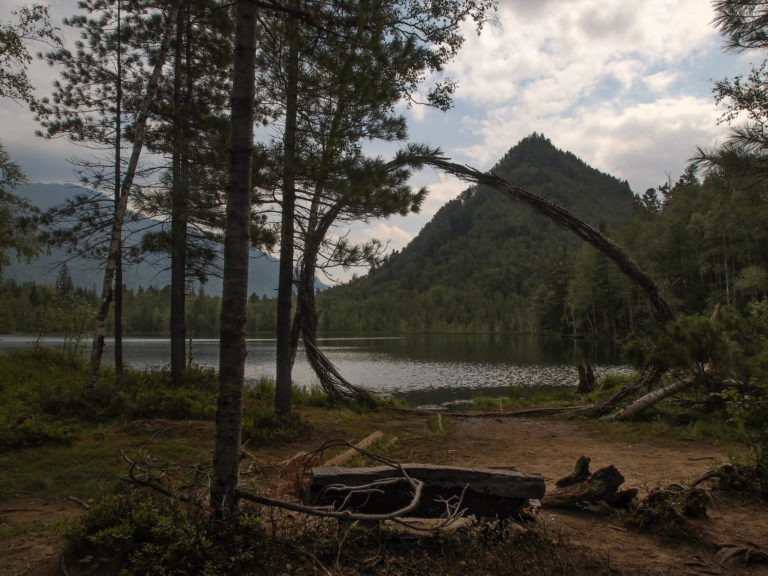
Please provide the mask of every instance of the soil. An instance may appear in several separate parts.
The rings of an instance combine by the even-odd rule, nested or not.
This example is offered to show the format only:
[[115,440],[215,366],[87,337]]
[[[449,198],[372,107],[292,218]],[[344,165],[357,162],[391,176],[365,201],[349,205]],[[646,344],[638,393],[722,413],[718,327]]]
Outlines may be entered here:
[[[650,443],[624,443],[586,430],[578,421],[536,418],[441,418],[393,412],[379,412],[366,419],[367,432],[379,429],[399,438],[388,456],[407,462],[431,462],[469,466],[502,467],[543,474],[548,490],[554,489],[556,480],[570,472],[580,455],[591,457],[591,470],[613,464],[625,478],[624,488],[637,488],[641,498],[654,488],[689,481],[727,458],[725,454],[711,446],[682,442],[661,446]],[[552,541],[604,560],[611,574],[768,575],[768,564],[759,562],[754,551],[768,552],[768,506],[755,500],[738,499],[712,489],[708,518],[686,521],[681,533],[672,535],[639,529],[627,522],[626,516],[613,512],[572,512],[542,509],[530,528],[543,531]],[[0,576],[48,576],[59,573],[59,557],[65,542],[49,526],[81,515],[88,503],[27,497],[0,503]],[[249,447],[260,463],[276,462],[294,455],[297,451],[311,449],[328,439],[349,436],[356,441],[366,434],[350,433],[339,421],[313,426],[311,439],[261,450]],[[209,422],[196,428],[199,433],[208,430]],[[585,569],[583,574],[596,574]]]

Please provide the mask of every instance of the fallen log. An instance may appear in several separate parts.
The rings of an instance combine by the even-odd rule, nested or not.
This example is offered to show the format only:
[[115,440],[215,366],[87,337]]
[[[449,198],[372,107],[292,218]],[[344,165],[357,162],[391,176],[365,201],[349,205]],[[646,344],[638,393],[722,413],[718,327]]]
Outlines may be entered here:
[[421,464],[403,464],[401,469],[385,466],[360,468],[322,467],[312,468],[304,497],[305,504],[316,506],[329,506],[336,510],[353,510],[357,513],[368,514],[384,513],[400,507],[413,497],[406,483],[394,483],[390,481],[404,474],[424,483],[420,502],[410,516],[432,518],[458,515],[460,511],[480,517],[495,517],[504,518],[518,515],[531,499],[540,499],[544,496],[545,484],[542,475],[502,469],[475,468]]
[[352,447],[325,462],[323,466],[330,467],[339,466],[348,462],[358,455],[359,455],[361,450],[366,450],[376,441],[383,437],[384,435],[382,431],[376,431],[368,436]]
[[598,470],[579,483],[569,485],[559,490],[546,494],[542,500],[542,507],[575,510],[584,509],[596,504],[605,503],[614,508],[626,508],[634,498],[637,492],[636,490],[617,490],[624,481],[624,476],[612,465],[611,465]]
[[618,421],[625,420],[639,413],[667,397],[674,395],[692,386],[696,381],[696,377],[692,376],[678,381],[666,387],[654,391],[647,394],[615,413],[601,417],[600,419],[606,421]]

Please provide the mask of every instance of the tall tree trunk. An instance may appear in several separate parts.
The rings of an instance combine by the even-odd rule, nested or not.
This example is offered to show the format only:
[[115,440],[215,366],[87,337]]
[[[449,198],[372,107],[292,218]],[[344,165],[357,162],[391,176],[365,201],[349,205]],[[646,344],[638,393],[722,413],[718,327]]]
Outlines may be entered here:
[[[116,81],[115,159],[115,213],[117,214],[120,202],[121,160],[122,103],[122,41],[120,36],[121,32],[121,0],[117,1],[117,28]],[[114,329],[114,338],[115,344],[114,355],[116,379],[120,380],[123,370],[122,329],[123,303],[123,295],[122,286],[123,282],[122,249],[122,238],[119,238],[116,257],[115,282],[117,289],[115,296]]]
[[231,107],[231,122],[229,164],[229,176],[226,193],[226,221],[224,247],[224,270],[221,313],[219,383],[212,484],[210,504],[217,518],[229,522],[235,517],[238,503],[237,492],[241,438],[242,402],[246,350],[245,339],[249,248],[250,204],[255,88],[257,7],[250,0],[238,0]]
[[107,316],[113,295],[112,284],[118,261],[123,224],[131,189],[143,146],[144,136],[150,108],[154,100],[161,73],[169,51],[181,0],[176,0],[172,6],[156,63],[147,85],[135,126],[134,138],[131,155],[121,187],[120,200],[116,207],[111,235],[107,262],[104,275],[99,306],[97,311],[91,355],[88,380],[85,389],[85,394],[91,394],[95,388],[98,377],[103,351]]
[[[277,313],[277,334],[275,411],[279,417],[289,416],[291,409],[292,371],[295,358],[296,348],[292,336],[292,323],[291,319],[294,265],[294,228],[295,206],[296,150],[296,139],[298,100],[298,24],[294,17],[286,15],[289,47],[286,76],[286,113],[283,146],[284,150],[280,256]],[[298,1],[294,1],[292,7],[298,9]]]
[[182,94],[184,37],[185,10],[180,10],[177,24],[174,69],[174,131],[172,165],[171,213],[171,298],[170,321],[171,351],[171,369],[174,385],[178,386],[182,384],[183,374],[186,363],[185,295],[186,283],[186,229],[188,182],[185,177],[185,155],[183,151],[185,144],[186,105]]

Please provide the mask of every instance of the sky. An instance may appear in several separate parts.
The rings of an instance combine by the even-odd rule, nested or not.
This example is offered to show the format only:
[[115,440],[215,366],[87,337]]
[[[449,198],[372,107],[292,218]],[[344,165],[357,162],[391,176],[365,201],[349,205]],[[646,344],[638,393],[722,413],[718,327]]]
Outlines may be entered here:
[[[712,95],[713,81],[746,73],[763,56],[758,53],[723,53],[723,41],[711,24],[714,14],[709,0],[500,0],[495,20],[478,36],[470,23],[466,27],[466,41],[458,57],[445,68],[444,76],[458,82],[453,108],[447,113],[417,105],[406,109],[410,140],[439,147],[454,161],[485,170],[491,168],[510,148],[534,131],[545,135],[557,147],[571,152],[595,168],[627,181],[636,194],[680,176],[698,147],[711,148],[723,140],[730,127],[717,122],[721,114]],[[33,182],[76,182],[69,159],[89,157],[90,151],[59,141],[45,141],[33,135],[38,125],[23,105],[0,100],[0,142]],[[428,168],[413,177],[413,186],[428,186],[430,193],[419,214],[354,225],[350,240],[381,239],[393,250],[404,247],[443,204],[457,196],[467,185]],[[30,73],[40,96],[49,94],[57,71],[37,62]],[[51,7],[56,22],[74,12],[74,0],[56,0]],[[0,19],[7,23],[12,1],[0,8]]]

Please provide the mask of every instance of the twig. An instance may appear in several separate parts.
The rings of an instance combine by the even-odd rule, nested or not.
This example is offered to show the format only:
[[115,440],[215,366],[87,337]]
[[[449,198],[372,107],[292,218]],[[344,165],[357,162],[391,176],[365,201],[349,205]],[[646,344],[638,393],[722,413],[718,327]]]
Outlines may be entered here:
[[82,500],[81,499],[71,495],[67,495],[66,498],[68,500],[78,504],[84,508],[84,509],[89,510],[90,508],[90,504]]

